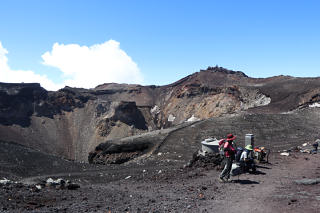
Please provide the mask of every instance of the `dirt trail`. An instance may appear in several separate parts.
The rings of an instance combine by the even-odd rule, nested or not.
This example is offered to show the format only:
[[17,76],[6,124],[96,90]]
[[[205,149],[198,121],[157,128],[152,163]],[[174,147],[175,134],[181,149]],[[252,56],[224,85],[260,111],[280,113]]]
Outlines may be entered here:
[[[217,212],[221,213],[230,212],[316,212],[320,205],[320,193],[316,185],[297,185],[293,181],[308,178],[320,178],[320,154],[314,155],[294,153],[287,157],[274,152],[270,157],[271,164],[259,164],[258,174],[244,174],[232,178],[232,183],[219,183],[217,179],[220,171],[197,168],[185,169],[173,167],[163,167],[155,169],[151,165],[132,168],[130,165],[120,170],[107,169],[98,171],[74,172],[66,177],[81,184],[81,189],[75,191],[61,190],[46,188],[37,193],[31,192],[29,188],[14,188],[10,190],[6,188],[1,188],[0,204],[10,212],[18,210],[22,212],[29,210],[33,212],[105,212],[109,210],[113,212]],[[67,175],[64,173],[55,175],[55,177]],[[23,180],[36,180],[34,177]],[[30,207],[30,203],[38,204]],[[130,175],[130,178],[124,178]]]
[[[319,197],[320,193],[314,185],[309,185],[303,186],[295,184],[294,181],[309,178],[318,178],[320,169],[318,166],[320,162],[320,156],[298,153],[293,153],[288,157],[279,155],[279,153],[274,153],[270,159],[271,164],[263,164],[259,165],[258,174],[244,174],[237,177],[233,177],[232,183],[218,183],[217,178],[220,171],[212,170],[207,171],[198,169],[188,171],[187,173],[174,174],[170,173],[157,176],[155,182],[149,182],[148,177],[141,182],[121,181],[120,189],[135,197],[140,197],[140,199],[125,200],[130,208],[134,213],[138,208],[144,212],[217,212],[221,213],[226,212],[317,212],[320,206]],[[118,207],[114,207],[115,211],[119,211]],[[153,200],[150,204],[149,200]]]
[[[271,160],[272,164],[266,165],[262,165],[258,168],[259,174],[255,175],[251,174],[245,174],[240,176],[238,181],[237,177],[234,177],[232,183],[222,184],[220,186],[224,192],[213,202],[208,202],[206,208],[209,209],[214,210],[214,212],[319,212],[317,210],[320,206],[320,201],[316,202],[319,198],[319,191],[315,190],[309,190],[315,187],[311,185],[301,186],[294,183],[295,180],[300,180],[306,178],[319,178],[319,170],[318,166],[320,162],[320,156],[307,154],[293,153],[291,156],[287,157],[276,154]],[[308,191],[307,196],[301,196],[301,190]]]

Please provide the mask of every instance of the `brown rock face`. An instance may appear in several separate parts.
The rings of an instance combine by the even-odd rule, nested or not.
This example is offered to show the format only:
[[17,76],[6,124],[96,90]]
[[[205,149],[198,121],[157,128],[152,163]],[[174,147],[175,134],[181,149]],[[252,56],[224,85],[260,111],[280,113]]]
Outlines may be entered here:
[[[0,138],[4,141],[15,142],[45,152],[80,161],[87,161],[89,152],[93,151],[98,144],[110,140],[115,140],[129,136],[136,135],[153,130],[170,127],[187,121],[202,120],[227,114],[236,114],[242,112],[271,114],[291,111],[300,108],[305,108],[320,101],[320,83],[319,78],[296,78],[285,76],[280,76],[263,79],[250,78],[241,72],[228,70],[220,67],[211,67],[188,76],[172,84],[163,86],[149,86],[118,84],[102,84],[91,90],[66,87],[56,92],[49,92],[45,90],[38,84],[14,84],[0,83]],[[130,159],[139,155],[144,151],[134,150],[121,157]],[[117,153],[100,155],[117,159]]]

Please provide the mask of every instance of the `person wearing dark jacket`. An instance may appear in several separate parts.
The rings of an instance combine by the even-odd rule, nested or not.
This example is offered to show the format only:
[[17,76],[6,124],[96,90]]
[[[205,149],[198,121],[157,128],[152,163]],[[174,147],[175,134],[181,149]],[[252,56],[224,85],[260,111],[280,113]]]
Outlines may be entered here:
[[320,140],[318,138],[312,145],[314,149],[312,151],[311,149],[311,154],[316,154],[318,152],[318,148]]
[[230,178],[230,174],[232,167],[232,163],[235,158],[235,149],[233,146],[233,140],[237,139],[236,138],[233,134],[228,134],[227,137],[226,141],[224,144],[223,149],[226,160],[226,163],[224,168],[219,177],[219,179],[221,182],[225,182],[229,180]]

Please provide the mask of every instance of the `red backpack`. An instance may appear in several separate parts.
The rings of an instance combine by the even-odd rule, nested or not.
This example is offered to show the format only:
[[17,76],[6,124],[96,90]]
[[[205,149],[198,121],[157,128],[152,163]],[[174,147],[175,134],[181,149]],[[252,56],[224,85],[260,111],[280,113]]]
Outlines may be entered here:
[[220,139],[219,144],[218,142],[219,146],[219,150],[222,151],[223,151],[225,142],[226,142],[226,139]]

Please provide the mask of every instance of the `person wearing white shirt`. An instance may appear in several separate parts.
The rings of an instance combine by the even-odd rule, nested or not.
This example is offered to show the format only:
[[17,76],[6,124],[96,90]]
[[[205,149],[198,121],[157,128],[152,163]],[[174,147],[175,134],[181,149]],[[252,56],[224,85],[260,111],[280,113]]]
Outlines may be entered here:
[[247,145],[241,155],[240,159],[240,163],[243,168],[244,171],[249,171],[251,168],[254,173],[256,169],[253,158],[253,150],[252,145]]

